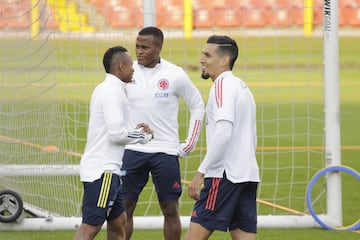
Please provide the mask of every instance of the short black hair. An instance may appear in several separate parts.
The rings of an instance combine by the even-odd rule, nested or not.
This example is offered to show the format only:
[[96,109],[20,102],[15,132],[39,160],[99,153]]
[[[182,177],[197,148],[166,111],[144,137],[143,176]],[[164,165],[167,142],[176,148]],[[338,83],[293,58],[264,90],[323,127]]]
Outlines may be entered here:
[[105,69],[106,73],[111,73],[111,67],[113,63],[114,65],[115,58],[114,56],[120,53],[126,53],[127,51],[127,49],[121,46],[116,46],[109,48],[105,53],[103,59],[103,65]]
[[162,46],[164,40],[164,36],[162,31],[158,28],[157,27],[149,26],[150,27],[146,27],[139,31],[138,35],[151,35],[153,36],[155,41],[161,46]]
[[237,44],[235,40],[227,36],[215,35],[213,35],[208,38],[207,43],[216,44],[218,44],[218,46],[217,50],[219,54],[225,54],[230,56],[229,68],[232,70],[233,67],[236,60],[238,56],[238,48]]

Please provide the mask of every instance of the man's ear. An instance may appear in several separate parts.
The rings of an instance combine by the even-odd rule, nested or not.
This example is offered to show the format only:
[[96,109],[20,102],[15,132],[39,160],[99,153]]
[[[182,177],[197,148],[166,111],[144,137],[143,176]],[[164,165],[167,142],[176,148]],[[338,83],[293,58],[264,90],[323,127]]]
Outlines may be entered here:
[[118,70],[121,72],[123,72],[124,66],[124,62],[122,61],[121,60],[118,64]]
[[229,66],[230,60],[230,56],[228,55],[223,55],[221,59],[221,65],[224,66]]

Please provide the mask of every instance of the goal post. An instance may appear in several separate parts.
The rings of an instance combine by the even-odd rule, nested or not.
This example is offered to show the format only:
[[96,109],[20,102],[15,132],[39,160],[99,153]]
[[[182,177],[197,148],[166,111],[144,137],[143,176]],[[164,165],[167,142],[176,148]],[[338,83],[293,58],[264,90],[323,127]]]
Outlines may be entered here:
[[[325,96],[324,100],[325,122],[325,148],[326,166],[337,165],[341,165],[340,120],[339,85],[339,58],[338,35],[338,1],[324,0],[323,11],[323,36],[324,74],[324,92]],[[327,187],[327,214],[336,222],[335,226],[342,226],[342,204],[341,185],[341,177],[340,172],[332,172],[327,174],[327,185],[332,187]]]
[[[95,86],[104,79],[102,56],[108,47],[119,44],[125,46],[134,58],[136,33],[144,26],[158,25],[166,36],[161,56],[183,67],[202,94],[206,103],[211,82],[200,79],[198,59],[202,48],[208,36],[215,34],[228,35],[236,39],[239,47],[239,56],[234,67],[235,74],[244,80],[253,91],[257,105],[257,120],[258,140],[257,157],[262,181],[258,189],[258,228],[307,228],[319,226],[309,212],[306,202],[306,189],[313,175],[323,167],[341,164],[340,152],[338,42],[338,1],[324,0],[321,6],[312,1],[311,10],[323,13],[323,18],[313,18],[312,34],[304,36],[304,20],[305,1],[288,1],[287,5],[247,6],[248,0],[191,1],[191,19],[183,15],[183,1],[165,0],[138,0],[106,1],[100,5],[95,5],[88,1],[67,1],[78,13],[65,13],[66,9],[62,8],[61,16],[69,16],[69,19],[61,19],[64,25],[67,21],[76,29],[82,29],[83,19],[70,18],[88,15],[87,28],[96,29],[92,32],[72,31],[60,31],[57,21],[60,10],[42,0],[19,1],[15,4],[0,3],[0,65],[0,190],[11,189],[20,195],[24,203],[25,216],[22,220],[9,223],[0,223],[0,230],[72,230],[78,228],[81,222],[82,185],[79,179],[79,161],[85,146],[90,96]],[[188,158],[180,159],[183,193],[180,198],[180,209],[182,228],[188,227],[194,201],[187,196],[187,187],[206,152],[205,132],[203,128],[196,150]],[[320,187],[319,192],[326,191],[326,198],[318,213],[319,219],[332,226],[342,226],[341,180],[339,171],[326,174],[326,186]],[[135,229],[162,229],[163,219],[157,199],[155,188],[150,180],[140,197],[135,213],[134,224]],[[181,100],[179,118],[179,134],[181,139],[185,139],[189,113]],[[295,2],[303,2],[298,5],[290,5]],[[188,25],[183,29],[185,18]],[[245,4],[237,6],[228,3]],[[2,206],[0,195],[0,211]]]

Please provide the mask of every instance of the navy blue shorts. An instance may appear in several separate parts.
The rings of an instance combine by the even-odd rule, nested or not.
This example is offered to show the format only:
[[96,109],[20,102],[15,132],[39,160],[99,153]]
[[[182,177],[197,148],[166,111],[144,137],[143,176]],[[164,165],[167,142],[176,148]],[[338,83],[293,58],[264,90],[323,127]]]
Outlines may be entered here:
[[124,201],[121,190],[122,186],[121,180],[120,176],[117,175],[110,172],[105,172],[100,178],[92,182],[84,182],[84,193],[82,211],[82,223],[93,225],[101,225],[106,221],[110,221],[115,219],[121,215],[125,210]]
[[139,196],[139,195],[148,181],[149,177],[149,173],[151,173],[152,179],[156,189],[159,201],[161,202],[173,200],[178,200],[182,192],[181,180],[178,157],[174,155],[170,155],[163,153],[146,153],[129,150],[125,150],[123,158],[122,170],[123,190],[125,200],[137,201]]
[[210,230],[230,231],[238,228],[246,232],[256,233],[257,229],[257,218],[256,197],[257,187],[258,183],[255,182],[233,183],[228,180],[225,178],[205,178],[204,182],[204,186],[200,194],[200,199],[195,204],[193,212],[192,211],[191,222],[197,223]]

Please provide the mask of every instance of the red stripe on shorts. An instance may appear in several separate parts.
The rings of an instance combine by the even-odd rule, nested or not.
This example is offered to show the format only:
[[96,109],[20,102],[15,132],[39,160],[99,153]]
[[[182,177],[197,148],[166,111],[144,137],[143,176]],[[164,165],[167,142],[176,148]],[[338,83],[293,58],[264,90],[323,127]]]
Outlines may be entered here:
[[212,181],[212,185],[210,191],[209,189],[208,197],[206,201],[206,204],[205,209],[209,210],[213,210],[215,209],[215,205],[218,191],[219,187],[219,184],[221,180],[221,178],[213,178]]

